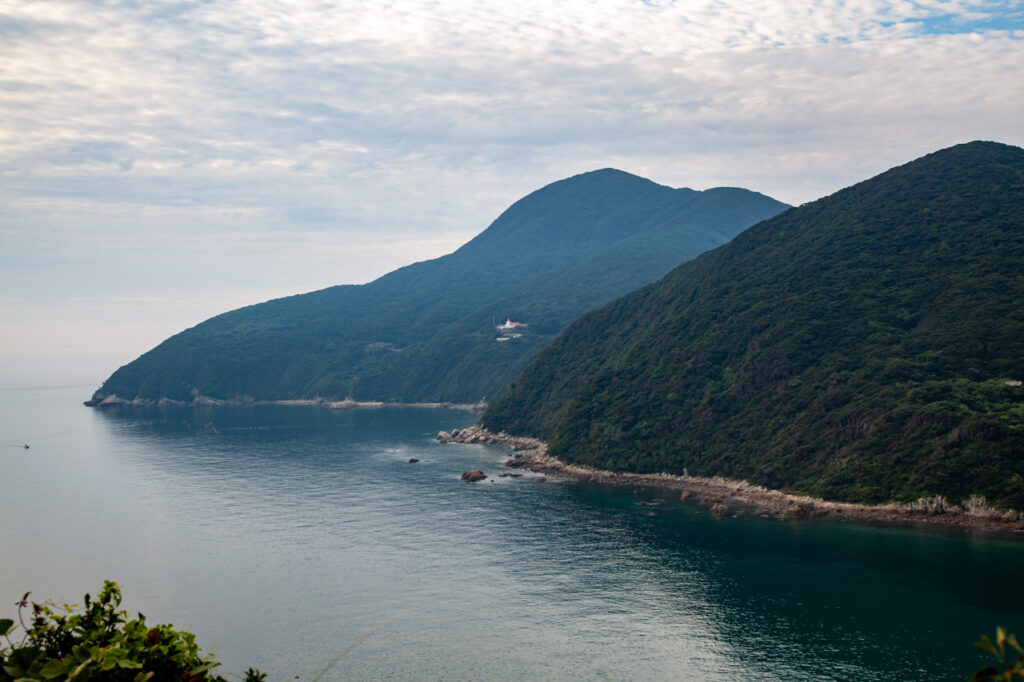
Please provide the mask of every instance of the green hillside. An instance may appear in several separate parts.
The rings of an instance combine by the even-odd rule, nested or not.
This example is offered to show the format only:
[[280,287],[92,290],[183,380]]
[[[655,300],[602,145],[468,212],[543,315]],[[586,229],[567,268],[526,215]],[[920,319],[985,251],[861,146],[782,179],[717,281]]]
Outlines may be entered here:
[[[248,398],[264,400],[305,398],[466,402],[499,395],[528,361],[579,315],[661,276],[677,264],[722,243],[755,222],[778,213],[787,206],[757,193],[731,187],[708,190],[672,189],[620,171],[604,169],[553,183],[512,204],[490,227],[451,255],[407,266],[363,286],[340,286],[251,306],[220,315],[175,336],[114,373],[95,394],[94,401],[106,397],[189,400],[198,395],[224,399]],[[526,334],[498,343],[494,324],[510,317],[528,324]]]
[[976,142],[942,150],[759,224],[722,246],[673,270],[665,278],[581,318],[532,363],[482,419],[488,428],[547,438],[555,457],[607,469],[731,476],[780,489],[844,501],[877,502],[943,494],[954,502],[978,493],[1001,507],[1024,509],[1024,333],[1024,149],[994,143]]

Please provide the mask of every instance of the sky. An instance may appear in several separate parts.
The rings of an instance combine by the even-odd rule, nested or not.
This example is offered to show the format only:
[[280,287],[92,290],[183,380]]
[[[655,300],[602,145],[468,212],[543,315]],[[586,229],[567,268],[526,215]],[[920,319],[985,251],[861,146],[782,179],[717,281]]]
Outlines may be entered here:
[[232,308],[333,285],[367,282],[399,266],[449,253],[478,233],[514,201],[549,182],[593,169],[615,167],[673,187],[742,186],[794,204],[810,201],[940,148],[980,138],[1024,145],[1024,1],[726,0],[404,0],[395,2],[238,0],[174,1],[0,0],[0,366],[28,367],[87,356],[122,365],[174,333]]

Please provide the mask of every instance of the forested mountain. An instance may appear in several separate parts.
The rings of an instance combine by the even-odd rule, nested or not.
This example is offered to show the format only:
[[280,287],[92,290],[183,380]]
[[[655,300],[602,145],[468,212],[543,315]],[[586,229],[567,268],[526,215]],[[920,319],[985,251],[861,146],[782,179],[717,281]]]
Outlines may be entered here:
[[[93,396],[92,405],[106,397],[189,400],[198,397],[268,400],[305,398],[469,402],[499,395],[530,358],[579,315],[660,277],[677,264],[725,242],[750,225],[787,207],[764,195],[733,187],[699,191],[669,188],[617,170],[607,169],[579,175],[544,187],[513,204],[491,226],[451,255],[401,268],[366,285],[339,286],[251,306],[220,315],[176,335],[114,373]],[[494,323],[509,318],[528,324],[521,335],[498,342]]]
[[955,502],[977,493],[999,506],[1024,509],[1024,276],[1024,149],[990,142],[974,142],[942,150],[754,226],[729,243],[676,268],[663,279],[587,315],[572,325],[517,378],[509,392],[483,415],[487,428],[549,439],[552,454],[564,460],[608,469],[732,476],[774,488],[846,501],[877,502],[942,494]]

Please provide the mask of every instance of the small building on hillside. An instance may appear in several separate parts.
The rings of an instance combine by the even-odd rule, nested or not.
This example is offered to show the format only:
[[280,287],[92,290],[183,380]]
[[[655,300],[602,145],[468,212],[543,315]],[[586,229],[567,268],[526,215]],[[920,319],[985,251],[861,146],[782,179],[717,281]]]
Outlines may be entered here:
[[500,335],[496,340],[500,342],[512,339],[520,338],[526,330],[528,324],[514,321],[508,316],[506,322],[495,327]]

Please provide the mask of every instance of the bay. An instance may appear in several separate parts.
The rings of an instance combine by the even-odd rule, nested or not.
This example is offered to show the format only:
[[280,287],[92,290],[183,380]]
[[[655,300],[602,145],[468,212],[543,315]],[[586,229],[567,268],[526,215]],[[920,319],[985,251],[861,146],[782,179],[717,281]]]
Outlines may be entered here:
[[[96,411],[80,406],[98,381],[52,366],[48,371],[4,369],[0,390],[0,616],[10,616],[21,593],[73,603],[111,578],[122,585],[128,610],[193,631],[204,648],[212,647],[227,673],[259,666],[273,679],[754,679],[915,680],[962,679],[987,660],[971,644],[998,624],[1024,634],[1024,543],[1013,537],[916,527],[878,527],[830,522],[778,522],[755,517],[716,519],[655,489],[621,489],[536,478],[497,478],[506,452],[480,446],[438,445],[434,434],[474,423],[471,413],[416,408],[336,411],[302,406]],[[480,484],[462,484],[459,474],[478,467],[493,477]]]

